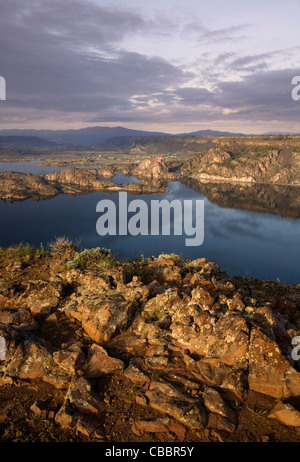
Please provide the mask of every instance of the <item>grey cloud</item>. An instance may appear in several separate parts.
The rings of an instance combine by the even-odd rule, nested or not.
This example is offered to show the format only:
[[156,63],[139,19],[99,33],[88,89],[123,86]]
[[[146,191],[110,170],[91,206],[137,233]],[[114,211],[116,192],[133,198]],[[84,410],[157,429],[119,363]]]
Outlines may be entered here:
[[204,88],[197,88],[185,87],[187,88],[182,88],[177,90],[176,95],[180,98],[182,103],[185,105],[189,106],[193,106],[201,104],[211,104],[213,101],[214,97],[213,93]]
[[170,113],[161,112],[159,108],[147,108],[140,114],[141,120],[150,121],[154,119],[158,122],[192,122],[196,120],[206,122],[219,120],[228,121],[255,121],[262,120],[267,122],[273,120],[294,122],[299,120],[299,105],[294,102],[291,97],[291,80],[294,75],[300,75],[300,70],[286,69],[287,70],[258,72],[239,81],[219,82],[214,91],[209,91],[203,88],[180,88],[168,94],[169,101],[174,103],[169,106]]
[[15,95],[10,96],[10,106],[28,106],[38,109],[58,110],[80,112],[99,112],[110,108],[110,112],[114,110],[134,109],[134,105],[128,100],[135,95],[151,95],[163,91],[171,84],[178,86],[186,80],[189,75],[160,58],[149,58],[136,53],[121,52],[115,59],[108,60],[99,58],[95,61],[91,62],[82,57],[80,59],[80,66],[76,61],[77,57],[60,66],[58,70],[51,71],[51,66],[38,69],[39,80],[35,82],[31,80],[31,73],[26,80],[26,74],[15,88]]
[[[21,42],[25,35],[30,39],[37,39],[36,46],[39,47],[38,36],[42,39],[46,37],[51,42],[67,43],[74,46],[88,44],[106,43],[120,40],[124,35],[137,30],[141,30],[146,26],[142,17],[132,11],[114,7],[109,8],[98,5],[89,0],[85,1],[81,0],[45,0],[41,1],[23,0],[11,0],[2,5],[0,22],[2,31],[9,32],[9,41]],[[34,45],[33,41],[30,45]]]
[[[215,86],[215,91],[209,91],[203,88],[184,88],[176,90],[176,95],[180,98],[182,106],[190,106],[201,109],[201,105],[206,105],[205,110],[205,114],[208,119],[215,118],[218,113],[224,119],[252,118],[257,120],[259,118],[265,120],[296,120],[299,115],[299,105],[295,104],[291,97],[291,81],[293,76],[300,75],[300,70],[289,69],[273,71],[275,70],[257,72],[238,81],[234,81],[218,82]],[[227,109],[227,114],[222,112]]]
[[[210,29],[205,26],[199,22],[196,22],[185,25],[183,28],[183,35],[194,36],[198,42],[207,42],[234,41],[238,39],[240,40],[244,35],[245,30],[251,25],[247,24],[242,24],[220,29]],[[242,33],[242,36],[237,36],[237,33]]]
[[220,82],[218,89],[218,100],[220,105],[236,109],[246,107],[254,109],[258,107],[270,111],[269,116],[280,116],[285,112],[290,112],[296,114],[299,109],[295,107],[294,103],[291,97],[291,81],[293,76],[298,74],[300,70],[290,69],[283,70],[272,70],[264,72],[259,72],[246,77],[242,80],[237,82]]
[[133,12],[121,9],[100,7],[92,3],[76,0],[70,1],[46,0],[42,2],[12,0],[10,6],[4,5],[0,20],[0,42],[2,46],[1,74],[5,77],[7,84],[7,113],[13,113],[12,108],[83,113],[94,113],[109,117],[116,112],[119,116],[135,109],[135,105],[130,99],[133,95],[158,93],[165,90],[170,85],[179,86],[190,77],[192,73],[187,73],[159,57],[147,57],[138,53],[132,53],[117,49],[117,42],[126,35],[149,27],[140,16]]
[[[199,40],[203,40],[203,39],[215,41],[225,40],[228,41],[237,40],[237,38],[236,33],[240,33],[240,32],[244,33],[245,29],[249,27],[249,24],[242,24],[244,25],[239,25],[221,29],[211,30],[204,30],[200,35],[198,39]],[[238,38],[241,39],[241,36]]]
[[271,53],[264,53],[256,55],[239,57],[232,61],[231,64],[234,68],[241,68],[252,64],[258,61],[264,61],[267,59],[271,58],[274,54],[274,52],[269,52]]
[[227,62],[234,56],[236,56],[236,53],[234,52],[225,52],[227,53],[222,53],[217,56],[214,60],[214,64],[217,65],[221,64],[222,63]]
[[[5,77],[7,85],[7,100],[0,113],[1,122],[39,120],[45,115],[50,114],[58,120],[80,120],[88,123],[109,122],[181,123],[198,121],[208,122],[218,120],[295,120],[299,119],[299,106],[291,98],[291,79],[300,72],[292,69],[278,70],[268,70],[268,63],[279,51],[254,55],[239,56],[234,52],[228,51],[213,57],[208,53],[201,56],[201,77],[210,82],[211,89],[189,87],[189,81],[197,76],[159,57],[150,57],[120,49],[120,40],[135,33],[165,33],[175,27],[171,19],[166,22],[166,30],[162,30],[163,21],[147,20],[134,11],[123,8],[99,6],[89,1],[77,0],[10,0],[1,4],[0,31],[1,62],[0,73]],[[247,24],[216,30],[210,30],[195,23],[182,31],[206,41],[230,40],[246,29]],[[230,71],[240,72],[240,80],[222,81],[222,74],[228,76]],[[221,65],[221,72],[215,69]]]

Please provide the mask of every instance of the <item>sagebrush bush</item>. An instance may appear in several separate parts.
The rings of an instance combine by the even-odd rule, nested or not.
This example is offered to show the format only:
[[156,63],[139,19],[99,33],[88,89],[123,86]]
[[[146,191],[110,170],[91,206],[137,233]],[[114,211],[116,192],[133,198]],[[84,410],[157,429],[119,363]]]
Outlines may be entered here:
[[57,237],[55,241],[50,243],[49,246],[50,250],[54,255],[64,259],[66,260],[70,260],[73,256],[74,254],[77,250],[77,246],[68,238],[64,236]]
[[105,267],[114,264],[115,261],[109,249],[101,248],[97,247],[97,248],[88,249],[84,249],[84,250],[80,252],[76,252],[72,260],[68,261],[66,264],[66,268],[69,269],[83,268],[89,265],[96,264],[97,267]]

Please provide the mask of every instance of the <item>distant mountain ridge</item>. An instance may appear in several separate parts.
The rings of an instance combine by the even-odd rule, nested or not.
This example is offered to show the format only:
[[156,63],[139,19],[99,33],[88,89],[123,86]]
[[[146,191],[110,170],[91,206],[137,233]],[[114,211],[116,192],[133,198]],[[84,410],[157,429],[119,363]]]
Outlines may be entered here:
[[245,134],[241,133],[233,133],[225,131],[218,131],[212,130],[206,129],[208,130],[201,130],[193,132],[186,133],[182,133],[177,136],[245,136]]
[[211,146],[213,140],[208,137],[194,136],[166,135],[167,136],[161,135],[158,136],[150,135],[144,136],[129,136],[115,137],[108,140],[106,142],[93,145],[92,148],[96,150],[100,150],[119,151],[127,154],[140,155],[158,155],[200,152],[204,150],[208,150]]
[[41,130],[27,129],[23,130],[19,129],[10,129],[0,130],[0,136],[39,137],[50,142],[63,145],[78,145],[89,146],[95,144],[104,142],[111,138],[122,136],[137,136],[152,135],[154,136],[169,135],[164,133],[129,129],[122,127],[102,127],[89,127],[80,129],[64,130]]
[[34,147],[52,146],[57,144],[55,143],[47,140],[36,136],[12,136],[14,135],[8,136],[1,136],[0,134],[0,146],[14,146],[31,147],[36,146]]
[[104,143],[112,139],[124,137],[132,137],[153,136],[157,137],[164,136],[172,137],[185,136],[240,136],[244,134],[235,134],[227,132],[208,130],[201,130],[196,132],[180,134],[172,134],[168,133],[129,129],[121,126],[113,127],[105,127],[97,126],[78,129],[57,130],[13,129],[8,129],[0,130],[0,140],[2,136],[19,137],[34,137],[41,138],[52,143],[64,145],[77,145],[88,146],[96,144]]
[[[186,133],[173,134],[160,132],[154,132],[142,130],[129,129],[121,126],[111,127],[95,126],[97,127],[89,127],[78,129],[56,130],[49,130],[43,129],[39,130],[31,129],[6,129],[0,130],[0,144],[15,144],[12,139],[14,137],[24,145],[28,145],[33,146],[35,141],[37,146],[56,144],[57,145],[65,145],[88,146],[104,144],[109,141],[108,145],[120,144],[120,147],[126,141],[121,138],[126,137],[128,142],[128,138],[141,137],[170,137],[174,138],[178,137],[199,136],[251,136],[241,133],[233,133],[226,131],[220,131],[207,129]],[[7,138],[6,143],[1,142],[2,137],[11,137],[11,141]],[[267,135],[279,135],[280,133],[270,133]],[[282,133],[284,136],[286,133]]]

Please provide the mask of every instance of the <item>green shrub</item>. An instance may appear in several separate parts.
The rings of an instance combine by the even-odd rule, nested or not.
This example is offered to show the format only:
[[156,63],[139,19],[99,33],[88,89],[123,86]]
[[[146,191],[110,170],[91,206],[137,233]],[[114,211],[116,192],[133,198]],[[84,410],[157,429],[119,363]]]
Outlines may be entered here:
[[72,260],[71,260],[66,263],[66,267],[68,270],[73,269],[79,268],[83,268],[87,266],[95,264],[98,267],[105,267],[113,265],[115,261],[109,249],[101,248],[97,248],[99,247],[91,249],[85,249],[80,252],[76,252]]

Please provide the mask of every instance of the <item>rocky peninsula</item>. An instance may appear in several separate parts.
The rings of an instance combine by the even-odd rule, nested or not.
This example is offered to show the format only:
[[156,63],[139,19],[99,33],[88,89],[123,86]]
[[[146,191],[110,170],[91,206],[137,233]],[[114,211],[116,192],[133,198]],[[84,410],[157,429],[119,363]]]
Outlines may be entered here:
[[290,285],[241,277],[230,277],[214,263],[202,258],[195,260],[183,260],[175,254],[163,254],[159,257],[119,262],[105,249],[77,249],[68,239],[60,238],[45,249],[37,249],[24,245],[0,250],[0,334],[5,340],[5,359],[0,364],[0,433],[2,441],[99,441],[122,442],[130,441],[205,442],[223,441],[234,442],[299,442],[300,428],[300,370],[295,339],[300,333],[300,285]]
[[114,176],[113,170],[97,168],[82,168],[71,167],[63,169],[59,172],[50,173],[45,175],[37,175],[15,172],[7,172],[0,174],[0,200],[19,201],[28,199],[35,200],[41,200],[50,199],[60,194],[75,195],[82,194],[86,194],[97,191],[104,192],[114,192],[124,190],[137,194],[141,193],[164,192],[167,183],[166,179],[156,182],[151,182],[147,179],[141,183],[126,183],[120,185],[108,179]]

